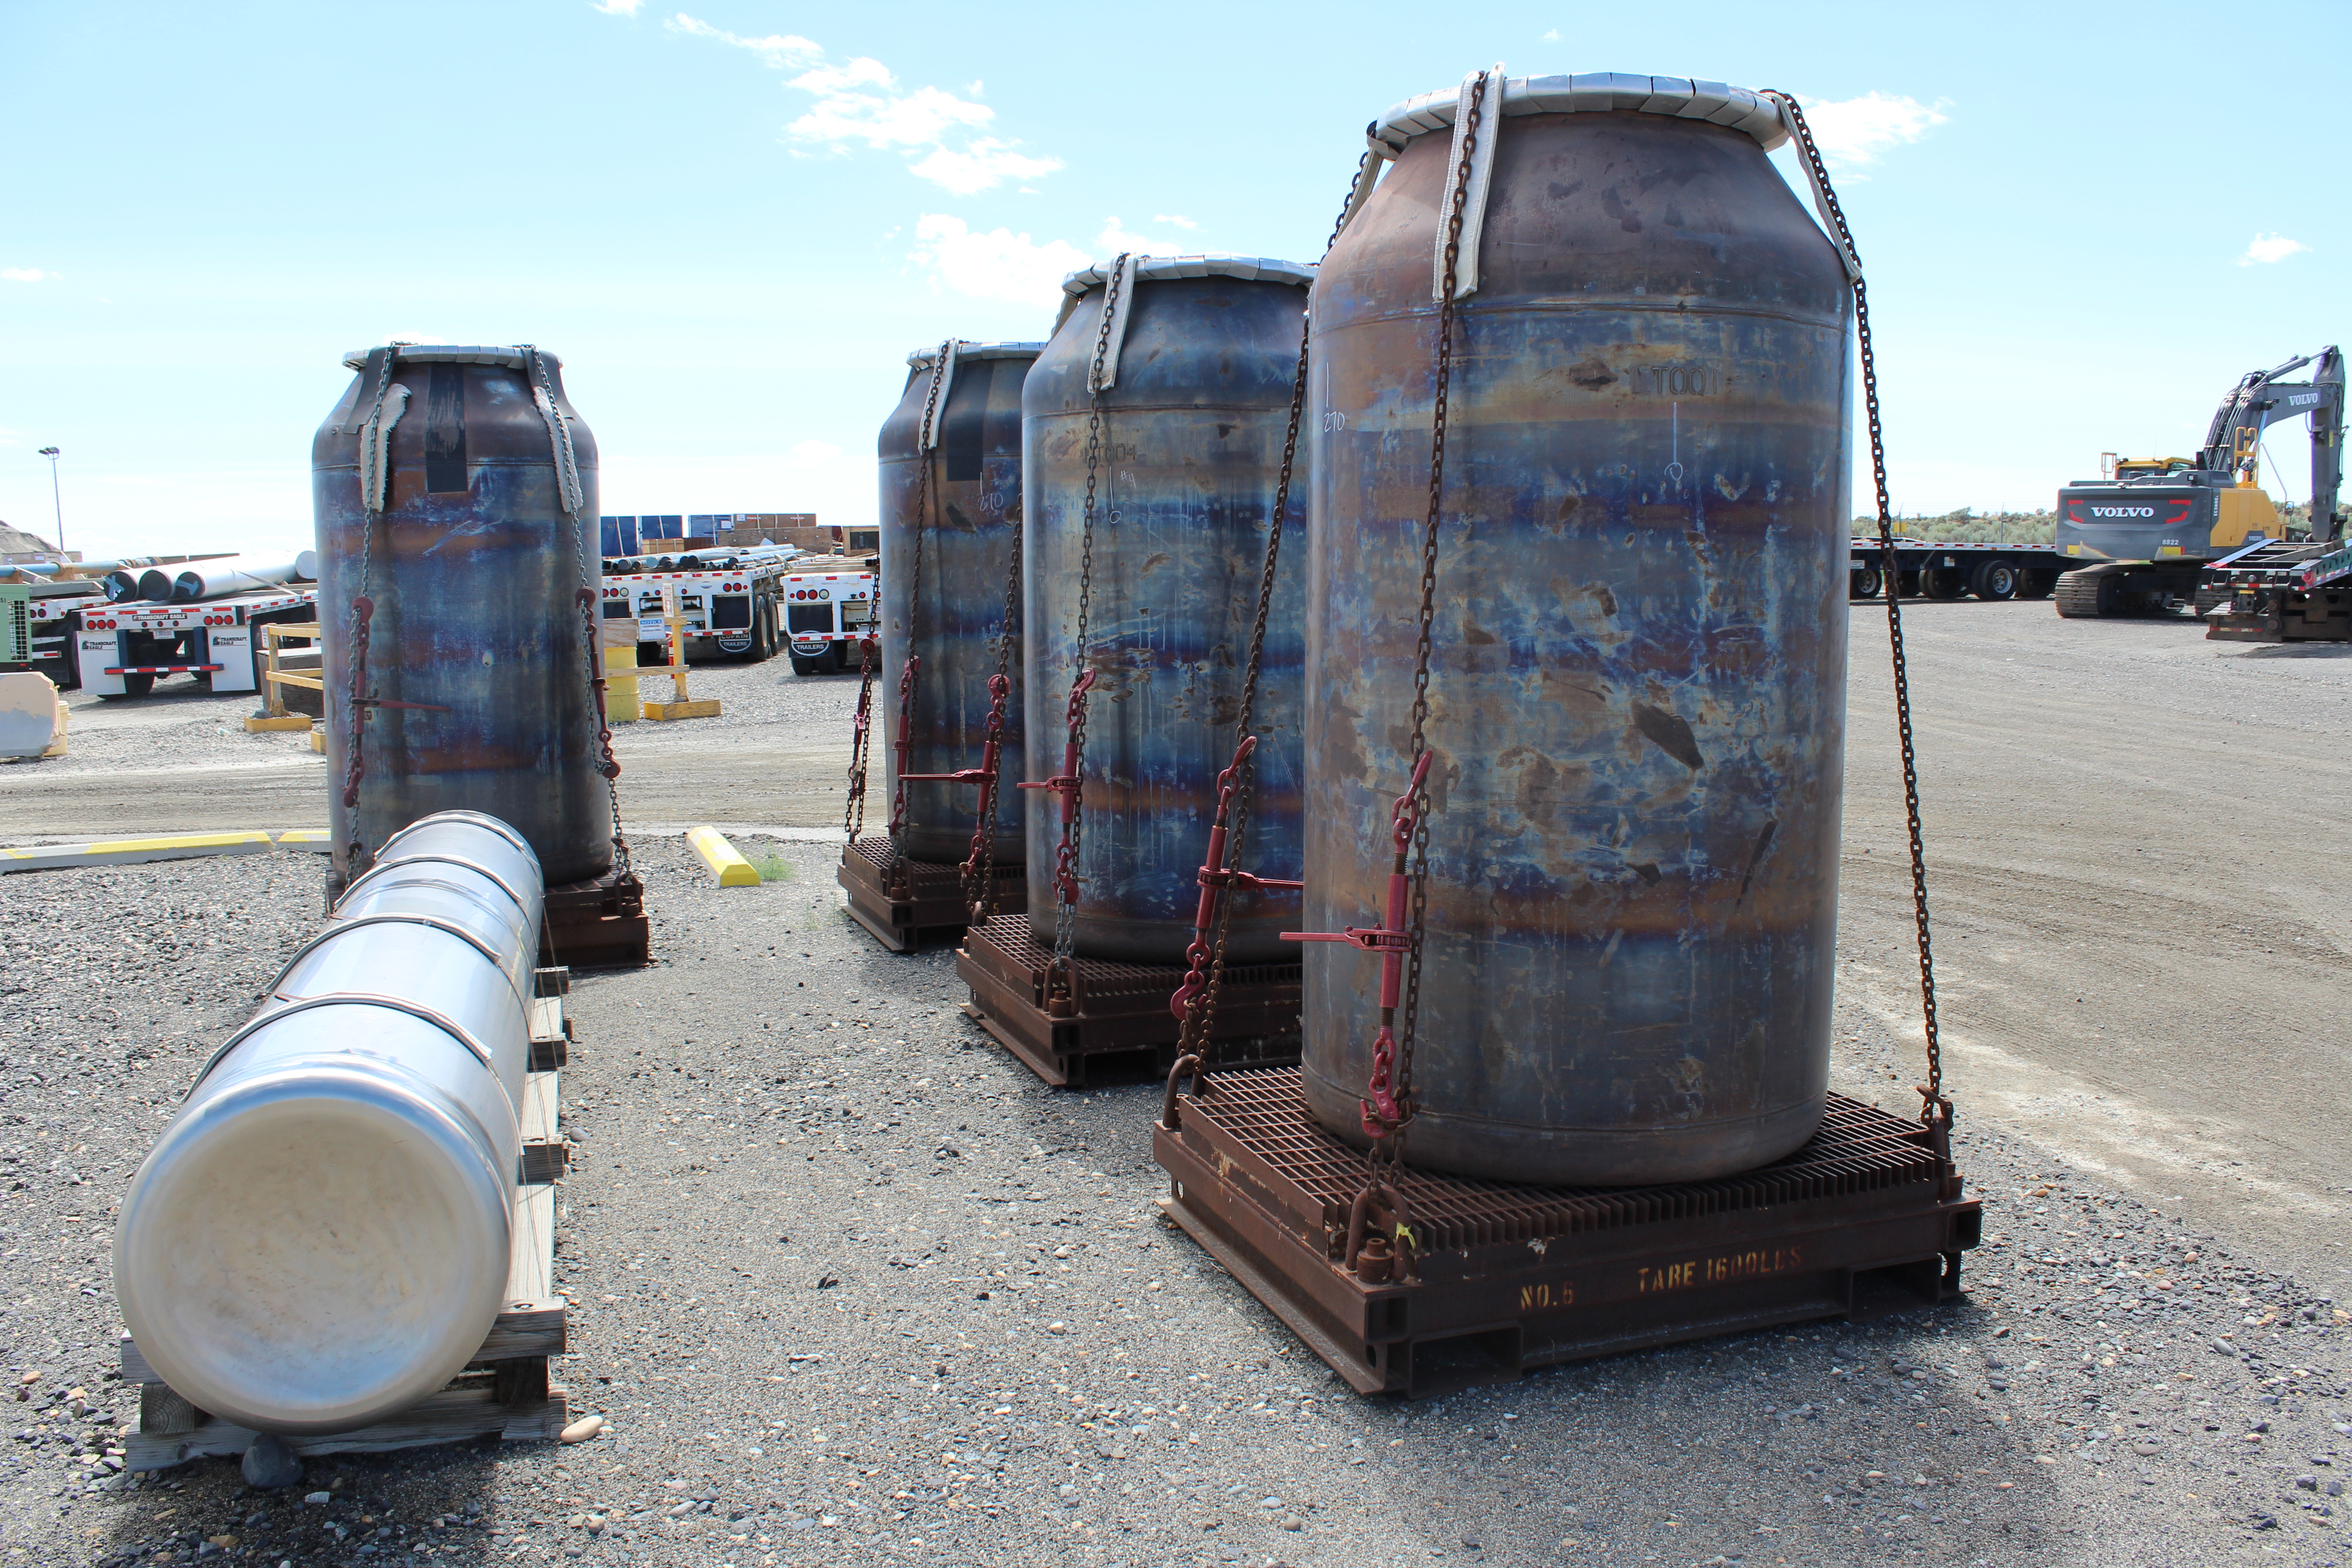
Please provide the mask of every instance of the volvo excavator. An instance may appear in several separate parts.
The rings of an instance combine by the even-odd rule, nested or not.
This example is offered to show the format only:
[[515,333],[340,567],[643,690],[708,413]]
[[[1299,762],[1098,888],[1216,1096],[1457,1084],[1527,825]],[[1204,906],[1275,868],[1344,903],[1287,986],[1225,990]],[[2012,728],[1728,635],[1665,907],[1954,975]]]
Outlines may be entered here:
[[[2340,551],[2345,521],[2338,508],[2345,410],[2343,356],[2334,345],[2242,378],[2215,413],[2204,444],[2193,458],[2126,459],[2114,464],[2100,480],[2073,483],[2059,490],[2054,547],[2086,564],[2061,575],[2054,595],[2058,615],[2072,618],[2219,612],[2241,599],[2239,577],[2249,570],[2302,577],[2304,569]],[[2308,534],[2282,527],[2279,511],[2257,482],[2263,434],[2273,423],[2307,416],[2312,444],[2310,518]],[[2287,375],[2313,366],[2307,381],[2288,382]],[[2209,623],[2209,636],[2229,636],[2219,623]]]

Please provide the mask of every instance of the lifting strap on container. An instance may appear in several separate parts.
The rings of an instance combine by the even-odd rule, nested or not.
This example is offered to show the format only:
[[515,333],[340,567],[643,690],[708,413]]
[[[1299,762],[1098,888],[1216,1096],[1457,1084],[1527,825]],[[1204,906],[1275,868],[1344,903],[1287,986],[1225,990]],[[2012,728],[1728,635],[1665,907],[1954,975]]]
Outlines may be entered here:
[[1125,252],[1115,260],[1107,286],[1107,293],[1096,358],[1089,367],[1088,392],[1097,395],[1116,386],[1118,363],[1131,308],[1139,255]]
[[1949,1164],[1949,1137],[1954,1104],[1943,1092],[1938,1009],[1934,973],[1922,826],[1906,652],[1900,616],[1900,575],[1887,480],[1882,421],[1865,284],[1851,230],[1832,187],[1824,163],[1799,103],[1786,92],[1768,89],[1759,96],[1778,104],[1793,134],[1825,228],[1843,257],[1854,298],[1857,343],[1862,369],[1872,458],[1906,814],[1927,1075],[1916,1088],[1923,1100],[1921,1117],[1949,1185],[1958,1182]]
[[[1460,226],[1457,236],[1451,221],[1437,226],[1433,261],[1433,300],[1444,302],[1450,290],[1455,300],[1475,291],[1480,276],[1479,249],[1507,79],[1499,62],[1489,71],[1473,71],[1464,78],[1454,120],[1449,171],[1460,172],[1466,157],[1469,163],[1465,187],[1455,194]],[[1474,99],[1484,99],[1484,115],[1474,114]]]
[[1369,200],[1388,163],[1398,156],[1398,151],[1378,137],[1376,121],[1368,124],[1366,132],[1367,152],[1360,157],[1355,176],[1332,234],[1333,241],[1346,228]]
[[1827,172],[1813,147],[1809,129],[1803,128],[1801,110],[1788,94],[1768,90],[1759,96],[1778,105],[1785,123],[1789,123],[1800,144],[1799,162],[1804,172],[1821,226],[1837,249],[1850,284],[1860,286],[1864,273],[1849,232],[1828,184]]

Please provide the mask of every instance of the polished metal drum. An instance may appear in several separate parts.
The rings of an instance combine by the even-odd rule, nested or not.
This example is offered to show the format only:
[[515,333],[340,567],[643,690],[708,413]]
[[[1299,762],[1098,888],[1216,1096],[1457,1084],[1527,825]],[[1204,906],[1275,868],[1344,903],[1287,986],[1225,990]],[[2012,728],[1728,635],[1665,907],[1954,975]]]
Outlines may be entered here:
[[256,1430],[314,1434],[354,1429],[400,1413],[442,1386],[476,1355],[508,1296],[522,1089],[530,1055],[529,1010],[543,890],[535,858],[513,828],[474,813],[431,816],[393,837],[341,900],[325,931],[293,958],[255,1016],[216,1053],[142,1164],[121,1205],[114,1258],[116,1296],[139,1352],[173,1390],[200,1408]]
[[[595,440],[565,398],[556,356],[527,346],[399,346],[347,354],[354,379],[315,437],[312,460],[333,852],[341,878],[358,875],[350,847],[371,850],[400,827],[439,810],[479,810],[511,825],[531,844],[552,886],[595,879],[614,864],[608,784],[597,772],[599,723],[586,664],[589,635],[579,595],[601,604]],[[377,701],[366,726],[356,808],[343,804],[350,757],[354,599],[373,601],[362,695]]]
[[[1829,1059],[1846,668],[1852,297],[1840,254],[1765,157],[1787,134],[1778,105],[1740,89],[1676,79],[1603,75],[1508,80],[1486,103],[1486,188],[1469,204],[1453,378],[1434,607],[1426,927],[1414,1079],[1422,1108],[1402,1145],[1410,1163],[1508,1181],[1591,1184],[1694,1180],[1761,1165],[1803,1144],[1822,1117]],[[1317,283],[1307,425],[1313,448],[1307,689],[1307,927],[1323,931],[1384,923],[1392,799],[1405,791],[1432,433],[1440,215],[1450,202],[1457,95],[1452,89],[1391,109],[1373,129],[1392,166],[1338,238]],[[1305,1076],[1309,1106],[1326,1127],[1360,1143],[1380,960],[1325,943],[1306,950]]]
[[[1103,395],[1085,666],[1097,678],[1088,698],[1075,949],[1082,957],[1177,964],[1191,942],[1218,773],[1229,763],[1293,388],[1310,268],[1260,258],[1137,258],[1108,337],[1110,382]],[[1023,405],[1029,505],[1026,557],[1031,781],[1060,774],[1066,752],[1067,697],[1076,674],[1093,363],[1100,342],[1108,266],[1071,274],[1062,320],[1030,375]],[[1264,877],[1297,878],[1299,852],[1302,573],[1280,576],[1265,644],[1246,868]],[[1052,941],[1057,910],[1053,880],[1062,833],[1059,798],[1036,793],[1028,809],[1028,915],[1038,940]],[[1277,933],[1297,918],[1291,898],[1235,891],[1226,955],[1236,963],[1291,958]]]
[[[885,758],[885,799],[898,787],[898,681],[909,650],[920,658],[907,773],[930,775],[977,767],[982,762],[1011,555],[1024,505],[1021,417],[1024,382],[1043,344],[1033,342],[955,342],[927,447],[921,430],[938,362],[938,349],[912,353],[904,394],[879,435],[882,721],[876,746]],[[959,864],[970,854],[977,821],[978,790],[970,784],[910,783],[901,847],[908,859]],[[1024,693],[1021,630],[1016,621],[1000,756],[995,858],[1016,866],[1023,852],[1015,791],[1024,763]],[[927,462],[930,477],[922,517],[916,516],[919,475]],[[923,553],[919,606],[912,604],[918,542]]]

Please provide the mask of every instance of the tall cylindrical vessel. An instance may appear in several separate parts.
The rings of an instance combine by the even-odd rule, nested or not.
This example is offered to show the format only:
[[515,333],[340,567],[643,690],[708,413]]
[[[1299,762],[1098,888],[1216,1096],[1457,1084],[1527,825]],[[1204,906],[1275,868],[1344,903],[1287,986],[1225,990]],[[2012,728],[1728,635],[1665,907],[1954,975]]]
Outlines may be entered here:
[[[920,658],[908,773],[941,773],[976,767],[982,761],[1015,529],[1024,510],[1021,414],[1024,383],[1043,344],[1033,342],[954,343],[929,449],[919,447],[937,363],[937,349],[910,353],[905,393],[879,433],[882,724],[875,745],[885,760],[883,802],[893,798],[898,784],[898,680],[909,650]],[[978,791],[973,785],[910,783],[901,849],[911,860],[958,864],[968,857],[977,824]],[[1024,701],[1021,627],[1015,623],[1000,759],[995,858],[1016,865],[1022,853],[1015,786],[1022,777]],[[929,466],[928,494],[917,516],[919,481],[924,463]],[[921,551],[919,605],[914,602],[918,541]]]
[[[1802,1145],[1822,1115],[1830,1037],[1845,685],[1851,297],[1839,255],[1764,155],[1786,135],[1777,106],[1718,84],[1609,75],[1511,81],[1486,107],[1494,157],[1475,278],[1463,278],[1451,389],[1432,655],[1427,898],[1414,1081],[1422,1108],[1403,1143],[1410,1163],[1503,1180],[1589,1184],[1699,1179],[1763,1164]],[[1391,800],[1406,789],[1434,385],[1436,226],[1450,194],[1453,90],[1400,104],[1374,130],[1400,155],[1325,262],[1317,289],[1308,426],[1314,445],[1307,668],[1307,925],[1322,931],[1384,923]],[[1305,1075],[1309,1106],[1327,1128],[1357,1142],[1377,1010],[1378,959],[1317,943],[1305,960]]]
[[[399,347],[346,355],[357,375],[313,440],[313,479],[335,869],[346,879],[365,868],[349,864],[354,840],[370,850],[400,827],[436,810],[484,811],[520,831],[554,886],[600,877],[614,862],[607,784],[596,771],[598,721],[586,666],[591,631],[578,595],[601,603],[595,440],[564,397],[557,357],[525,346]],[[362,694],[377,702],[364,729],[358,805],[344,806],[342,784],[350,769],[354,599],[372,600]],[[362,495],[363,447],[373,496]]]
[[[1097,675],[1087,700],[1075,946],[1080,956],[1156,964],[1180,963],[1191,936],[1218,773],[1229,763],[1297,366],[1309,268],[1260,258],[1138,258],[1112,326],[1109,384],[1102,394],[1091,570],[1082,567],[1093,367],[1100,342],[1108,265],[1076,272],[1064,285],[1071,300],[1024,395],[1024,446],[1030,493],[1024,587],[1029,627],[1029,778],[1043,781],[1063,772],[1067,694],[1081,667]],[[1302,574],[1295,566],[1279,576],[1268,622],[1255,717],[1258,743],[1244,868],[1265,877],[1296,878],[1299,856]],[[1027,809],[1029,918],[1039,941],[1051,941],[1057,914],[1053,878],[1062,831],[1059,798],[1036,791]],[[1296,906],[1279,896],[1234,892],[1227,958],[1242,963],[1289,957],[1277,931],[1296,920]],[[1084,666],[1076,642],[1081,591],[1089,593]],[[1293,523],[1305,510],[1294,483]]]
[[326,931],[293,958],[252,1019],[217,1052],[142,1164],[121,1205],[113,1255],[117,1297],[138,1349],[173,1390],[200,1408],[257,1429],[310,1434],[357,1428],[401,1412],[439,1388],[478,1352],[507,1296],[521,1092],[530,1054],[529,1010],[542,895],[538,864],[518,833],[475,813],[429,816],[393,837],[341,900]]

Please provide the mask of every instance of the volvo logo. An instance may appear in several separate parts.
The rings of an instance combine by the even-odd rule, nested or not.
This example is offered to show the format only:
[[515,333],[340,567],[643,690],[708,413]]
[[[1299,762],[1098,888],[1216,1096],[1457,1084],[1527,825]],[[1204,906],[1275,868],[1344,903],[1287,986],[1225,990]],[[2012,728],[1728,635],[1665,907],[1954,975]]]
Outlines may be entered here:
[[2151,506],[2126,507],[2123,506],[2094,506],[2089,509],[2094,517],[2104,518],[2130,518],[2140,517],[2152,518],[2156,515],[2155,509]]

